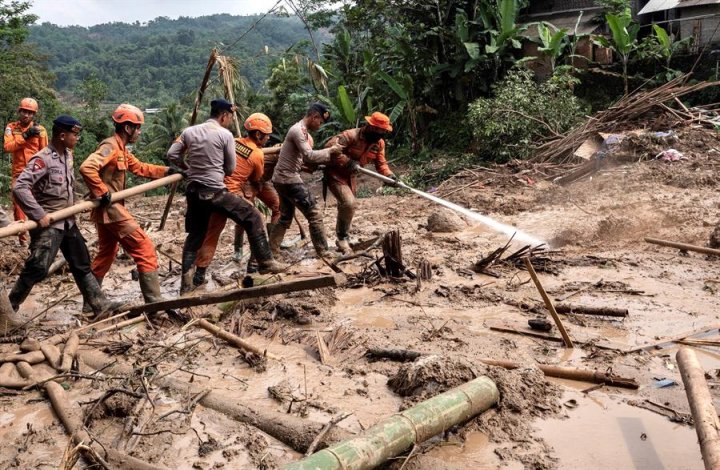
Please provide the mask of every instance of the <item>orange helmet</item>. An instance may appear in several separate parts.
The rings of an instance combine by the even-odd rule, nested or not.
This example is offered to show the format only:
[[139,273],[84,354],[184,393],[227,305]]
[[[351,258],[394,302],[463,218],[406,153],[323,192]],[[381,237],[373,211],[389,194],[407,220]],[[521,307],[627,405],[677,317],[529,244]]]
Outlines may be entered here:
[[22,109],[30,111],[36,113],[38,110],[38,104],[36,100],[28,97],[29,98],[23,98],[20,102],[18,109],[18,110]]
[[245,120],[244,125],[245,129],[249,131],[256,130],[261,132],[265,134],[272,134],[272,123],[269,117],[262,113],[253,113]]
[[115,123],[123,123],[128,122],[137,125],[142,125],[144,122],[144,116],[141,110],[133,105],[127,104],[121,104],[117,108],[112,115],[112,118]]
[[389,117],[382,113],[378,112],[374,112],[370,116],[366,116],[365,119],[367,123],[373,126],[381,129],[387,132],[392,132],[393,128],[391,123]]

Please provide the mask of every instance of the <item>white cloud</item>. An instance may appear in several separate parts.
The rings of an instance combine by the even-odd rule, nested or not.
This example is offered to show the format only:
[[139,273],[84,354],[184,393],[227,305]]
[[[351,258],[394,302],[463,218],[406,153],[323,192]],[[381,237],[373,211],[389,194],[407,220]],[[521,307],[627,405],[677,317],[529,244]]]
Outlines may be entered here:
[[278,0],[208,0],[204,1],[190,0],[76,0],[70,3],[53,0],[34,0],[30,12],[39,16],[39,23],[48,22],[60,25],[72,25],[89,26],[97,24],[112,22],[146,22],[160,16],[175,18],[181,16],[196,17],[221,13],[226,13],[236,15],[247,15],[267,12]]

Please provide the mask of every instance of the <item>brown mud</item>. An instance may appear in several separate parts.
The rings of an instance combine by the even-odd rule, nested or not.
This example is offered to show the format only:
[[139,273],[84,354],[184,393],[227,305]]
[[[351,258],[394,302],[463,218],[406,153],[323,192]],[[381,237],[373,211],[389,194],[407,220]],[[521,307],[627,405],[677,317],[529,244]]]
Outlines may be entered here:
[[[399,410],[474,376],[489,375],[502,391],[498,407],[415,448],[410,459],[398,458],[388,466],[407,469],[516,468],[703,468],[693,428],[680,418],[690,413],[674,357],[678,344],[622,355],[623,350],[720,324],[720,266],[717,259],[643,243],[644,235],[706,246],[720,217],[717,169],[720,164],[720,139],[713,133],[691,129],[680,132],[675,146],[687,159],[671,163],[653,160],[656,144],[633,140],[627,158],[567,187],[557,187],[544,180],[541,167],[506,166],[458,178],[440,189],[440,196],[477,179],[479,183],[452,194],[447,198],[548,241],[547,270],[538,273],[551,298],[586,306],[627,308],[631,314],[623,319],[578,315],[562,316],[566,327],[578,347],[567,351],[560,342],[494,331],[496,324],[526,329],[528,319],[546,314],[527,272],[507,263],[491,267],[494,276],[472,272],[473,264],[507,242],[507,238],[478,224],[443,233],[428,231],[427,218],[441,209],[413,195],[375,196],[359,200],[352,234],[361,241],[398,229],[403,238],[403,259],[412,272],[423,258],[432,265],[432,280],[386,280],[370,274],[373,260],[360,258],[340,264],[352,280],[349,287],[305,292],[241,303],[189,309],[188,315],[219,317],[224,328],[283,358],[254,368],[245,355],[201,329],[186,327],[161,313],[152,321],[84,340],[84,346],[101,349],[138,368],[137,376],[89,380],[61,379],[69,397],[87,413],[107,388],[137,389],[142,399],[119,395],[96,408],[88,429],[96,439],[145,460],[172,468],[280,468],[301,455],[257,428],[236,421],[192,401],[197,397],[154,386],[151,375],[160,374],[220,392],[230,401],[295,416],[313,423],[325,423],[340,413],[353,413],[335,426],[352,435]],[[67,447],[68,436],[41,392],[0,390],[0,468],[57,468]],[[60,273],[38,285],[20,311],[26,317],[42,314],[29,329],[32,337],[43,338],[79,325],[81,300],[69,274]],[[160,248],[162,291],[168,297],[177,295],[183,230],[183,198],[174,205],[166,231],[156,232],[164,198],[134,199],[127,204]],[[543,377],[533,362],[609,371],[638,380],[639,391]],[[232,230],[226,230],[203,291],[236,286],[243,277],[232,259]],[[120,255],[102,286],[113,299],[139,302],[139,285],[131,279],[132,261]],[[425,356],[412,363],[367,360],[364,354],[367,347],[411,350],[439,357],[441,362],[417,375],[405,373],[430,360]],[[283,280],[332,272],[303,245],[286,250],[286,259],[293,264]],[[0,266],[7,286],[14,280],[25,254],[14,238],[0,241]],[[712,395],[720,406],[720,347],[694,346],[709,376]],[[530,366],[510,371],[482,365],[480,358],[509,359]],[[330,362],[321,365],[317,345],[318,331],[329,348]],[[335,227],[335,203],[330,197],[325,215],[326,228]],[[387,386],[391,377],[403,377],[401,394]],[[92,240],[94,230],[83,216],[79,224]],[[661,388],[656,386],[660,379],[672,379],[679,384]],[[0,353],[12,350],[15,345],[0,345]],[[718,339],[717,329],[704,339]],[[287,239],[299,235],[294,226]],[[256,275],[256,285],[268,278]],[[508,254],[522,247],[513,243]]]

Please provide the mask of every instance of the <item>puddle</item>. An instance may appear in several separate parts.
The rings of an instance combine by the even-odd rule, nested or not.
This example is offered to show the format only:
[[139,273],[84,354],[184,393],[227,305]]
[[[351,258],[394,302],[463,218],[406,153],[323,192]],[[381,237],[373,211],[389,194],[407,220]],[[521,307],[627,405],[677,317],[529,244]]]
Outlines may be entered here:
[[565,395],[564,400],[575,399],[579,403],[577,408],[567,410],[568,419],[553,419],[535,423],[539,433],[554,450],[554,456],[559,459],[558,469],[592,468],[641,469],[704,469],[694,428],[671,423],[668,419],[645,410],[612,401],[608,397],[597,394],[592,399],[579,393],[570,392]]
[[501,467],[507,470],[520,469],[524,468],[520,462],[507,462],[504,466],[503,463],[494,452],[496,446],[490,443],[487,435],[479,432],[470,432],[467,435],[464,443],[459,443],[456,445],[449,443],[434,448],[425,454],[426,455],[440,460],[448,464],[454,465],[458,468],[477,469],[495,469]]

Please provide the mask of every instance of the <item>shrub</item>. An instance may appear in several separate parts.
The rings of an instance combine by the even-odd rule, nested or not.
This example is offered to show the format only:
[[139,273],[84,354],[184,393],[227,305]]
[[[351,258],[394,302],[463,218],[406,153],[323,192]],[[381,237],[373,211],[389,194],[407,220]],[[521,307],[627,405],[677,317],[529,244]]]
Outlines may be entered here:
[[534,145],[546,138],[565,132],[576,124],[583,111],[579,101],[573,94],[568,83],[568,75],[563,72],[543,83],[536,83],[531,72],[525,69],[514,69],[494,88],[492,97],[477,100],[470,105],[468,113],[468,122],[472,130],[475,141],[475,147],[481,160],[502,162],[515,158],[522,159],[530,157]]

